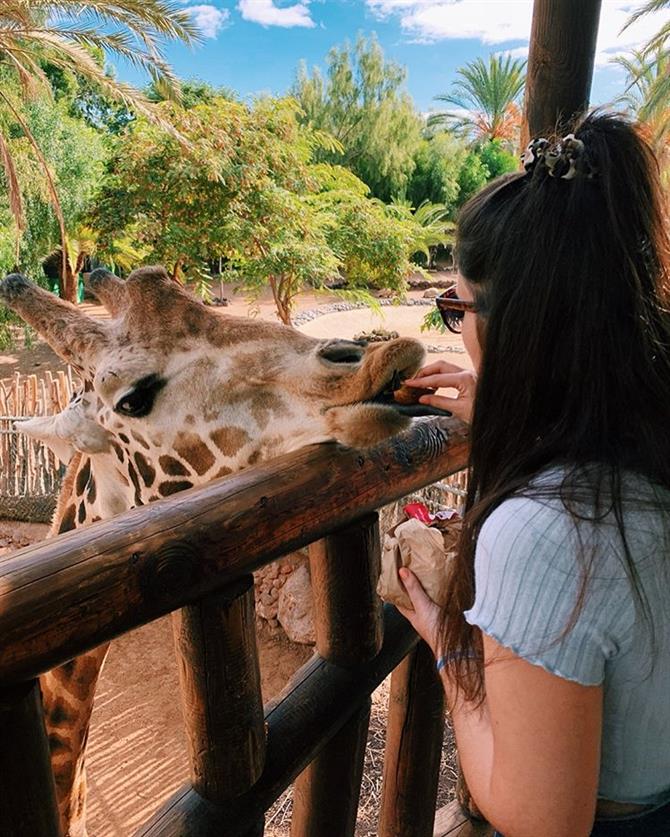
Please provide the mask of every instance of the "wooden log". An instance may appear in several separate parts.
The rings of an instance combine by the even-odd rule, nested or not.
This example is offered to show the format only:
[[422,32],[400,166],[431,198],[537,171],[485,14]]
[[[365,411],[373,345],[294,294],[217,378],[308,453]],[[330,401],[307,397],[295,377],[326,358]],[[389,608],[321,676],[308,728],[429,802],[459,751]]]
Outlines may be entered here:
[[385,624],[384,641],[381,651],[373,660],[357,669],[347,669],[332,665],[316,655],[297,672],[281,694],[266,707],[266,722],[268,730],[266,758],[263,774],[250,791],[222,805],[216,805],[205,800],[189,787],[177,792],[139,833],[144,837],[244,837],[260,817],[326,744],[367,701],[369,696],[417,642],[417,636],[407,621],[392,607],[384,606]]
[[425,422],[365,453],[333,444],[307,447],[260,466],[104,521],[13,553],[0,564],[0,682],[28,679],[138,626],[194,601],[260,566],[309,543],[371,511],[466,466],[468,454],[467,427],[451,418]]
[[588,106],[592,81],[601,4],[601,0],[535,0],[530,45],[525,96],[525,136],[521,139],[524,146],[529,138],[564,132],[573,117],[582,114]]
[[230,590],[205,597],[197,603],[172,614],[193,787],[205,798],[213,802],[221,802],[248,790],[262,774],[265,750],[265,732],[255,628],[253,576],[246,576]]
[[57,837],[60,833],[57,805],[47,737],[44,723],[39,685],[36,680],[0,690],[0,834],[6,837]]
[[315,612],[316,650],[329,662],[344,666],[354,666],[373,658],[380,651],[382,640],[382,603],[376,593],[376,587],[381,567],[381,554],[378,515],[374,513],[354,525],[337,531],[309,546],[309,557]]
[[[315,614],[316,647],[319,654],[331,663],[350,668],[363,664],[376,656],[382,645],[382,604],[375,591],[381,564],[378,516],[375,512],[354,525],[335,532],[311,545],[309,553]],[[360,712],[327,745],[295,782],[291,837],[319,837],[328,832],[342,837],[353,837],[355,827],[369,718],[369,708]]]
[[392,674],[384,769],[383,790],[378,837],[432,837],[436,803],[445,714],[445,695],[430,648],[422,641]]
[[469,819],[464,812],[459,802],[455,799],[447,805],[441,808],[436,812],[433,833],[433,837],[493,837],[494,831],[493,827],[483,821]]
[[358,808],[371,706],[369,698],[363,708],[356,712],[300,775],[294,786],[291,837],[322,837],[329,834],[347,837],[355,833]]

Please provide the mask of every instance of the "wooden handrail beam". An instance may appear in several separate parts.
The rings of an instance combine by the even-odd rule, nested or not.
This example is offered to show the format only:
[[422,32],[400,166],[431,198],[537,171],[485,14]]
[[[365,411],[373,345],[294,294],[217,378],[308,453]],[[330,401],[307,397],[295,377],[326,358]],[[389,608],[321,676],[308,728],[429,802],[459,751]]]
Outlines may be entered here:
[[369,451],[357,451],[331,443],[304,448],[258,467],[129,512],[115,518],[14,553],[0,564],[0,683],[29,679],[121,634],[190,603],[283,554],[307,544],[381,506],[459,470],[466,466],[468,453],[467,427],[455,419],[437,419],[418,423],[409,431]]

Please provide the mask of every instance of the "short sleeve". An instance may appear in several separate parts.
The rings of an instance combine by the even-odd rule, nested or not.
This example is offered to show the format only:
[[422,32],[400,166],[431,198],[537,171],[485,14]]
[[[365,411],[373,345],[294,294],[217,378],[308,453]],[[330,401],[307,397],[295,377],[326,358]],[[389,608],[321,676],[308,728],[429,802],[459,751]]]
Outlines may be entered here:
[[[557,675],[584,685],[598,685],[604,681],[606,663],[620,652],[620,638],[631,632],[629,585],[620,564],[611,557],[611,545],[597,542],[590,531],[578,531],[564,507],[530,498],[519,497],[506,500],[487,518],[480,531],[475,554],[475,603],[464,615],[468,621],[519,656]],[[589,564],[588,581],[582,597],[584,556]]]

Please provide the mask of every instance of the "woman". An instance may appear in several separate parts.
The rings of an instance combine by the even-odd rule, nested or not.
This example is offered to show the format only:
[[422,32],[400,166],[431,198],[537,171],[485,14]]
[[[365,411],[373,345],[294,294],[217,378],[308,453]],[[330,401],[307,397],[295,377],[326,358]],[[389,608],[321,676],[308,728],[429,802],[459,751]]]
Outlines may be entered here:
[[494,180],[462,209],[458,228],[459,306],[464,313],[463,338],[478,376],[441,362],[424,368],[410,384],[430,388],[457,387],[455,399],[437,393],[420,399],[467,419],[472,409],[470,481],[462,541],[452,577],[450,603],[442,614],[409,570],[400,573],[415,610],[403,612],[435,652],[444,681],[464,777],[480,810],[504,837],[617,837],[621,835],[670,835],[670,252],[655,158],[635,127],[615,115],[592,114],[562,141],[532,141],[524,157],[524,171]]

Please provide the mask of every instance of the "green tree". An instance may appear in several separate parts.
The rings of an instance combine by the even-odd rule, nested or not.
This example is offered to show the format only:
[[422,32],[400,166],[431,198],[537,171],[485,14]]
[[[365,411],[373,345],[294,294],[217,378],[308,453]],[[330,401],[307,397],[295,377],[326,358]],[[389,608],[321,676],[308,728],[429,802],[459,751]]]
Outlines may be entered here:
[[467,153],[466,145],[453,134],[448,132],[441,132],[422,140],[417,149],[414,156],[415,167],[407,191],[408,200],[416,207],[424,201],[445,204],[451,215],[458,205],[460,192],[459,176]]
[[[649,70],[653,76],[653,84],[647,86],[645,81],[645,93],[646,105],[652,112],[667,107],[670,100],[670,64],[667,59],[670,54],[670,20],[661,26],[659,30],[645,46],[639,55],[634,60],[643,59],[641,66],[637,68],[640,76],[649,76]],[[626,25],[626,28],[647,14],[670,8],[670,0],[647,0],[630,18]],[[631,85],[635,85],[637,79],[633,79]]]
[[480,57],[457,70],[458,80],[452,85],[452,92],[437,95],[435,99],[457,108],[457,112],[452,111],[433,114],[429,120],[429,125],[449,128],[465,134],[475,141],[498,139],[511,144],[516,142],[520,128],[521,112],[518,103],[525,85],[525,62],[508,56],[490,55],[488,65]]
[[295,295],[307,285],[318,288],[343,272],[355,294],[372,282],[401,286],[410,269],[409,259],[412,231],[405,222],[388,217],[383,207],[366,197],[367,187],[345,168],[310,161],[329,139],[298,124],[295,100],[260,100],[253,108],[225,99],[217,99],[185,109],[170,103],[160,105],[164,114],[189,141],[189,149],[181,149],[176,140],[141,117],[118,141],[92,215],[92,224],[99,234],[99,246],[108,250],[110,241],[124,234],[152,260],[166,263],[173,278],[200,284],[210,262],[221,259],[229,279],[238,282],[254,293],[270,285],[280,319],[289,324]]
[[[41,97],[23,107],[24,119],[40,150],[40,155],[48,168],[53,185],[60,197],[60,209],[64,226],[72,237],[88,211],[91,197],[103,172],[107,151],[101,134],[69,113],[69,102],[64,98],[57,102],[49,98]],[[51,200],[50,185],[33,143],[29,142],[22,127],[7,114],[0,111],[0,134],[7,137],[6,141],[21,189],[23,229],[19,231],[9,211],[9,194],[6,189],[0,201],[0,229],[4,231],[3,239],[12,241],[11,251],[0,252],[0,265],[4,270],[19,266],[39,278],[42,273],[41,264],[45,257],[61,247],[60,225]],[[76,293],[76,280],[66,251],[66,274],[64,283]]]
[[374,196],[386,201],[406,190],[414,165],[413,156],[420,139],[421,121],[404,86],[406,69],[386,59],[374,35],[368,40],[360,35],[353,49],[348,44],[331,49],[327,59],[327,80],[316,67],[310,76],[304,63],[300,64],[292,93],[301,106],[303,123],[317,130],[330,133],[342,146],[337,150],[322,150],[318,156],[321,161],[347,166],[369,186]]
[[[67,242],[66,223],[53,173],[30,127],[25,111],[26,104],[38,94],[49,95],[53,93],[48,67],[52,78],[56,70],[72,74],[97,86],[102,93],[156,119],[151,103],[134,88],[115,79],[106,73],[90,50],[98,49],[107,54],[121,57],[147,72],[159,85],[177,92],[178,84],[161,52],[161,39],[178,39],[193,43],[197,35],[188,11],[179,9],[168,0],[90,0],[60,0],[29,3],[24,0],[5,0],[0,7],[0,57],[5,73],[16,83],[0,87],[0,108],[15,122],[19,124],[44,174],[50,201],[58,222],[63,258],[63,274],[67,273]],[[20,232],[25,226],[21,185],[5,134],[0,134],[0,156],[4,168],[10,208]],[[76,288],[64,282],[63,293],[68,298],[74,300]]]

